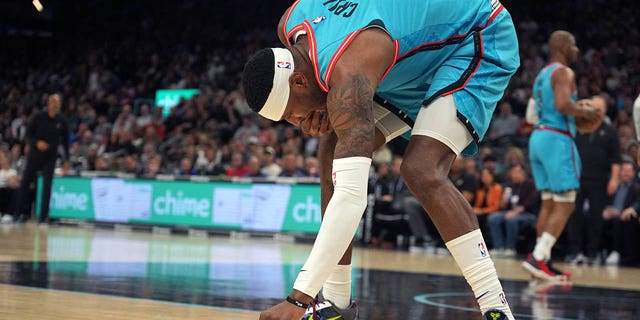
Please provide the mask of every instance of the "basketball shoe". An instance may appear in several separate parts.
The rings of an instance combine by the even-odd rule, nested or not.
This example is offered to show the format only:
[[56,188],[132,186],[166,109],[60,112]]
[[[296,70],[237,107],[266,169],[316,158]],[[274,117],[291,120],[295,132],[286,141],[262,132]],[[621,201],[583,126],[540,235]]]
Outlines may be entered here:
[[302,318],[302,320],[354,320],[357,318],[358,310],[355,302],[351,303],[348,308],[344,309],[339,308],[330,301],[324,299],[321,291],[316,298],[311,303],[305,314]]
[[572,275],[571,272],[567,271],[563,271],[558,269],[554,267],[551,261],[552,260],[550,260],[546,262],[548,267],[550,271],[556,275],[556,278],[560,278],[558,280],[564,281],[568,281],[570,280]]
[[551,265],[544,261],[535,259],[532,254],[529,254],[527,259],[522,264],[523,268],[537,278],[548,280],[561,281],[568,281],[572,274],[568,272],[564,272],[552,267]]
[[485,320],[507,320],[508,318],[505,313],[499,310],[493,309],[486,312],[485,312],[482,319]]

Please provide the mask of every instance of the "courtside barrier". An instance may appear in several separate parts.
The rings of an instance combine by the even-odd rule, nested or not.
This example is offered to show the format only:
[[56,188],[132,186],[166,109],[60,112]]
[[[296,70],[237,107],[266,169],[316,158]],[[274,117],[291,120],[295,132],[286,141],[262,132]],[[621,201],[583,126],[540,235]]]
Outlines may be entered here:
[[[185,177],[162,176],[152,179],[138,179],[124,175],[107,177],[85,172],[80,176],[54,177],[50,205],[50,217],[55,219],[74,220],[97,222],[204,228],[211,228],[224,230],[316,234],[320,226],[321,219],[320,200],[320,188],[316,178],[263,180],[242,179],[228,180],[218,180],[207,177]],[[41,202],[41,183],[39,179],[36,203],[36,213],[38,215]]]

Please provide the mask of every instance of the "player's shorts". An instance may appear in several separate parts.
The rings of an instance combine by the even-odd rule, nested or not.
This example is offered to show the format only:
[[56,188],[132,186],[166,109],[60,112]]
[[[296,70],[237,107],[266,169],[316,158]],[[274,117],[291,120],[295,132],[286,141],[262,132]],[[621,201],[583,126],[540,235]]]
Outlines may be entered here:
[[[477,144],[484,136],[488,128],[497,103],[501,98],[512,76],[519,66],[518,41],[511,17],[506,10],[502,10],[486,27],[472,31],[461,43],[457,44],[433,75],[429,88],[424,96],[422,106],[408,107],[401,105],[395,106],[396,117],[409,117],[407,122],[415,130],[409,131],[407,126],[401,135],[408,140],[414,134],[431,136],[449,146],[454,152],[468,155],[475,154],[478,148]],[[452,144],[430,133],[437,129],[426,123],[416,130],[414,124],[421,118],[427,120],[432,115],[424,115],[428,109],[442,105],[450,105],[450,103],[442,103],[441,97],[453,96],[454,114],[455,119],[446,122],[455,126],[461,124],[472,138],[470,142],[462,146],[462,151],[456,150],[466,138],[449,136],[452,131],[446,129],[442,133],[447,139],[459,141]],[[445,110],[445,116],[449,118],[449,110]]]
[[532,171],[536,187],[540,191],[550,191],[556,193],[579,189],[579,181],[581,169],[581,161],[576,146],[572,137],[568,134],[547,130],[536,129],[531,135],[529,143],[529,154]]
[[477,144],[484,136],[489,127],[490,122],[497,103],[501,98],[512,76],[516,72],[520,62],[517,36],[510,15],[505,9],[485,28],[466,38],[456,50],[437,70],[430,88],[425,97],[427,108],[437,97],[453,94],[459,117],[466,126],[476,143],[472,143],[464,150],[463,154],[475,154],[478,148]]
[[452,95],[437,98],[430,107],[420,111],[415,122],[409,120],[401,114],[389,111],[388,109],[376,102],[373,109],[376,128],[382,132],[387,142],[398,136],[410,130],[413,125],[412,135],[421,135],[431,137],[441,142],[447,146],[458,156],[473,140],[472,136],[460,119],[457,117],[456,106]]
[[[518,49],[518,41],[511,17],[507,10],[503,10],[484,28],[479,27],[468,34],[461,43],[457,43],[454,47],[441,49],[450,51],[446,57],[430,78],[430,82],[427,91],[421,99],[423,103],[415,105],[411,98],[405,98],[394,97],[393,92],[386,92],[382,89],[383,95],[392,99],[397,104],[405,103],[407,105],[396,105],[412,120],[417,119],[420,112],[431,107],[438,98],[452,95],[457,109],[456,117],[460,120],[474,140],[461,152],[466,155],[476,154],[478,148],[477,144],[484,136],[488,128],[497,103],[501,98],[511,78],[519,66],[520,61]],[[409,139],[411,133],[405,132],[402,137]]]

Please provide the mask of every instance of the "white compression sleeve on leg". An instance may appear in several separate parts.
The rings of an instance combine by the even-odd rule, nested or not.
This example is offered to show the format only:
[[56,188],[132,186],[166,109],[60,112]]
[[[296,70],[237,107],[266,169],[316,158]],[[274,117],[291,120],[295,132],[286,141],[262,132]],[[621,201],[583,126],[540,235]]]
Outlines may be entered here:
[[350,305],[351,293],[351,276],[352,268],[350,264],[348,265],[337,265],[331,273],[322,287],[322,291],[324,299],[328,300],[335,304],[338,308],[346,309]]
[[364,157],[348,157],[350,158],[334,159],[333,164],[333,173],[334,193],[328,205],[319,231],[312,249],[294,284],[294,289],[313,297],[317,294],[335,267],[350,243],[354,235],[366,206],[368,175],[372,159]]
[[480,229],[476,229],[468,233],[460,236],[445,243],[473,291],[482,312],[483,313],[492,309],[497,309],[503,311],[507,315],[507,319],[512,320],[514,319],[504,293],[494,265],[487,250],[487,248]]

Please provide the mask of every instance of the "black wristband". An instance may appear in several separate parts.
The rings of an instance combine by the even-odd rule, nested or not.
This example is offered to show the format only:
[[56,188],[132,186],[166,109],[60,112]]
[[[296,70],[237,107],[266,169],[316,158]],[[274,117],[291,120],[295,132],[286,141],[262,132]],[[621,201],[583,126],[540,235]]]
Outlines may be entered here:
[[309,305],[292,298],[289,296],[287,296],[286,299],[286,301],[292,304],[297,306],[298,307],[305,309],[307,309]]

